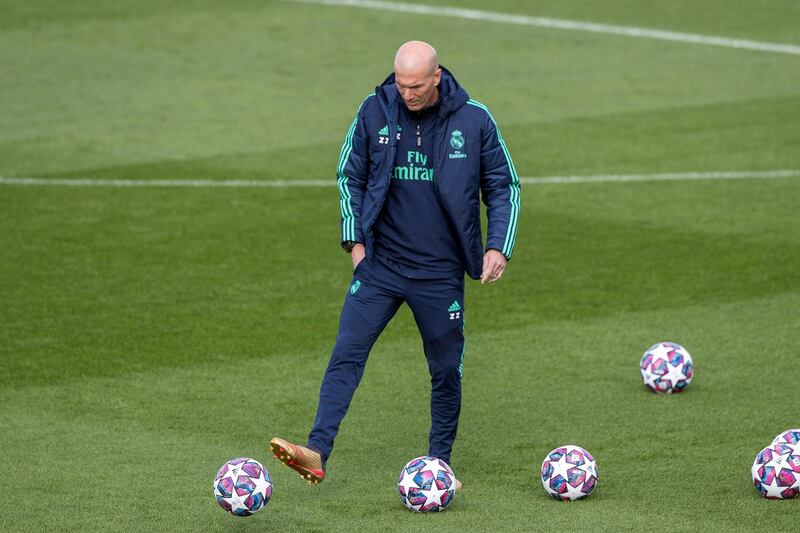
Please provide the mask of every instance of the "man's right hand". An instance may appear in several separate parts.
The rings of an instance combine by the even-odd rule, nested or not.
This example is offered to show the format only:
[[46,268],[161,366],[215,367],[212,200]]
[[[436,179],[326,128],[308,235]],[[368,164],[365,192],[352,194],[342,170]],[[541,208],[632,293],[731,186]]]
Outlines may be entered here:
[[353,247],[351,251],[351,257],[353,264],[353,270],[355,270],[360,262],[365,258],[365,249],[364,245],[360,243],[356,243]]

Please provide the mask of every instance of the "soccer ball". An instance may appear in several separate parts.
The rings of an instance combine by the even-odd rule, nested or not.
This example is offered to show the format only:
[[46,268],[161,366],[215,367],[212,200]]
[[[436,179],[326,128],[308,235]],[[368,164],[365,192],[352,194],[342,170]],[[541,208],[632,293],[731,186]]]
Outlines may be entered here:
[[772,444],[786,443],[792,445],[798,446],[798,450],[800,450],[800,429],[790,429],[783,432],[778,435],[773,439]]
[[590,453],[581,447],[573,445],[567,445],[555,449],[548,453],[541,466],[541,481],[546,492],[555,499],[565,500],[576,500],[588,496],[596,486],[598,475],[596,461]]
[[755,488],[765,497],[771,499],[786,499],[793,498],[800,493],[800,448],[790,444],[778,443],[764,448],[755,458],[751,471]]
[[682,392],[688,386],[692,379],[694,370],[692,357],[686,349],[679,344],[668,342],[661,342],[652,346],[643,354],[640,364],[640,370],[643,381],[647,388],[656,393],[669,394]]
[[436,512],[444,510],[452,501],[455,495],[456,477],[449,465],[445,462],[437,458],[429,456],[423,456],[410,460],[401,470],[398,482],[398,491],[403,504],[409,509],[419,512]]
[[272,485],[270,476],[266,468],[256,460],[249,458],[235,458],[223,464],[215,476],[213,487],[215,497],[219,505],[226,511],[237,516],[248,516],[264,508],[269,501],[272,491]]

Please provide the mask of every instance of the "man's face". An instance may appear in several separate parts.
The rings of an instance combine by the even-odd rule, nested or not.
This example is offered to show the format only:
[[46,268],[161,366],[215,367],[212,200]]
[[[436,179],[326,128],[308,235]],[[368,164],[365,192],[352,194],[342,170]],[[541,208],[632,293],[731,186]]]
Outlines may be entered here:
[[439,83],[441,74],[441,69],[437,68],[432,72],[427,68],[424,67],[415,71],[407,72],[395,71],[395,82],[398,90],[407,108],[411,111],[419,111],[433,104],[438,96],[437,87]]

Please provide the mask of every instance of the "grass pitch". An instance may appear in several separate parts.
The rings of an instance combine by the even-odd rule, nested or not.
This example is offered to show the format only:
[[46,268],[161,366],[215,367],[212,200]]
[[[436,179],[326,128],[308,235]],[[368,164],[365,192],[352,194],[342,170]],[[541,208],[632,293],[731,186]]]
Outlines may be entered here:
[[[769,502],[754,492],[748,474],[754,456],[778,431],[800,425],[795,403],[800,297],[800,179],[524,185],[517,249],[503,281],[491,287],[468,283],[464,403],[452,466],[466,487],[446,513],[426,517],[405,511],[394,490],[398,471],[407,460],[426,451],[429,388],[426,364],[410,312],[402,310],[378,342],[341,431],[325,483],[312,489],[268,455],[270,437],[306,438],[349,278],[348,259],[338,248],[338,208],[333,169],[347,125],[363,96],[388,73],[396,46],[410,38],[428,39],[471,95],[492,107],[521,176],[800,169],[800,58],[790,55],[283,2],[83,3],[0,4],[0,56],[5,76],[0,86],[0,176],[162,179],[331,179],[331,187],[247,189],[0,186],[0,464],[15,495],[0,501],[2,530],[20,530],[393,530],[434,527],[441,530],[795,530],[799,501]],[[798,6],[784,0],[765,3],[677,2],[651,7],[633,2],[472,2],[460,5],[510,12],[797,44]],[[220,463],[245,454],[264,462],[275,482],[268,508],[248,520],[227,516],[214,503],[210,484]],[[537,470],[548,450],[568,442],[584,446],[598,459],[599,485],[588,500],[567,504],[548,499],[538,481]],[[683,343],[696,359],[696,377],[685,395],[664,398],[646,392],[636,371],[641,352],[659,339]]]

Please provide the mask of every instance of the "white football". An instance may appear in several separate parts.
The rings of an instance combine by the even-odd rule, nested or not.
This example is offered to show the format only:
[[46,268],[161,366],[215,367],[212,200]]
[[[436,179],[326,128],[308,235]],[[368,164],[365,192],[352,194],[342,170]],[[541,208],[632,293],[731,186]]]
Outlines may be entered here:
[[670,342],[660,342],[650,347],[643,355],[640,362],[640,371],[643,382],[648,389],[655,393],[666,394],[680,393],[691,383],[694,372],[693,359],[687,350],[681,345]]

